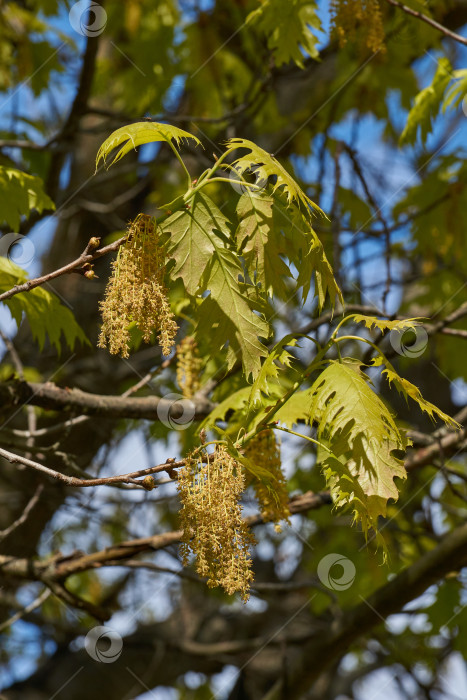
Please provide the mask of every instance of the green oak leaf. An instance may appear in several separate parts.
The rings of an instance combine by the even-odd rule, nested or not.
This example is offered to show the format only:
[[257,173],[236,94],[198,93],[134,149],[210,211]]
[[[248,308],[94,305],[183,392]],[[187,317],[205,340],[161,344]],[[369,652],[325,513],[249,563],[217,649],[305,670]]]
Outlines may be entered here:
[[319,56],[317,48],[318,39],[310,28],[321,29],[321,24],[316,11],[316,4],[302,0],[265,0],[258,9],[250,13],[246,21],[257,25],[261,32],[267,36],[268,47],[273,53],[277,67],[294,61],[299,67],[304,68],[304,53],[315,59]]
[[370,329],[374,327],[381,331],[383,333],[387,330],[402,330],[411,328],[412,329],[421,325],[423,318],[419,317],[395,320],[384,319],[360,314],[353,314],[347,317],[349,319],[353,318],[358,323],[364,323],[365,326]]
[[250,140],[239,138],[232,138],[227,141],[228,148],[242,148],[248,150],[249,154],[238,158],[233,162],[233,167],[240,175],[254,171],[257,182],[267,183],[270,177],[276,180],[272,185],[273,194],[277,190],[283,190],[289,204],[294,201],[303,206],[308,213],[311,209],[325,217],[324,211],[306,195],[295,180],[279,162],[275,157]]
[[28,217],[33,209],[41,213],[45,210],[54,210],[55,206],[53,202],[44,191],[43,181],[39,177],[31,176],[17,169],[0,166],[0,224],[5,221],[12,231],[18,232],[22,216]]
[[356,519],[360,520],[365,533],[369,527],[377,529],[378,515],[385,516],[388,499],[398,500],[399,492],[394,481],[395,477],[406,479],[406,474],[403,462],[392,453],[397,450],[405,450],[406,442],[387,407],[370,387],[368,378],[361,370],[359,362],[348,358],[343,362],[332,361],[316,380],[311,388],[311,400],[309,406],[309,419],[318,425],[317,435],[318,439],[327,441],[334,456],[327,455],[322,466],[337,506],[352,505]]
[[391,363],[381,356],[373,359],[371,364],[374,366],[386,365],[382,371],[391,386],[392,383],[401,395],[402,394],[406,399],[410,398],[416,402],[422,411],[428,414],[434,422],[436,416],[445,422],[449,427],[457,429],[461,428],[460,424],[433,404],[425,399],[422,395],[419,388],[406,379],[400,376],[395,370]]
[[[201,280],[216,249],[224,248],[225,242],[225,237],[230,238],[229,222],[212,200],[202,192],[197,192],[190,203],[190,209],[183,209],[170,216],[161,226],[162,230],[169,234],[168,255],[175,260],[175,265],[171,272],[172,279],[182,278],[187,292],[191,295],[197,294]],[[222,234],[223,238],[216,234]]]
[[285,278],[292,278],[292,273],[281,256],[290,253],[290,243],[284,234],[281,222],[275,211],[276,203],[274,197],[258,196],[248,191],[241,196],[237,206],[237,212],[239,219],[239,223],[236,233],[236,240],[251,278],[258,284],[258,282],[269,297],[276,295],[284,299],[291,295],[285,283]]
[[244,272],[238,255],[232,247],[228,221],[213,201],[202,192],[197,192],[191,201],[190,208],[175,213],[165,221],[162,227],[168,238],[168,253],[176,262],[170,272],[172,279],[181,278],[189,295],[210,293],[202,302],[198,309],[197,335],[208,337],[214,351],[227,347],[227,364],[230,369],[240,357],[247,376],[259,374],[261,359],[268,352],[258,338],[269,336],[269,327],[259,309],[264,307],[260,299],[255,299],[254,288],[239,281]]
[[445,56],[439,59],[437,69],[431,84],[419,92],[409,113],[406,125],[400,137],[400,145],[411,144],[415,143],[419,131],[423,143],[425,143],[427,136],[432,132],[432,121],[437,115],[441,106],[445,91],[452,78],[452,69],[449,61]]
[[120,160],[124,155],[140,146],[148,143],[164,141],[171,144],[173,140],[178,147],[183,140],[193,140],[197,146],[202,144],[197,137],[177,127],[172,125],[154,122],[138,122],[121,127],[113,132],[101,145],[96,156],[96,170],[102,158],[105,166],[107,157],[116,147],[123,145],[113,159],[109,166],[114,164]]

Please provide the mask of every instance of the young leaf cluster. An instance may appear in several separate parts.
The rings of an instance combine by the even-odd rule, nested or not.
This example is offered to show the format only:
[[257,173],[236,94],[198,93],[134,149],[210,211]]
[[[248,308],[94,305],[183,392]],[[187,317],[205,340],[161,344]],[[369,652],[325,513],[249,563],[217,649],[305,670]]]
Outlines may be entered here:
[[[272,330],[268,315],[268,302],[273,290],[273,281],[277,282],[279,296],[286,297],[290,288],[302,287],[305,302],[315,273],[315,292],[321,309],[328,295],[332,305],[342,297],[321,243],[312,226],[312,212],[323,214],[276,158],[251,141],[235,138],[227,142],[227,149],[211,168],[192,181],[177,149],[183,139],[197,139],[186,132],[166,124],[138,123],[117,130],[99,148],[96,165],[120,145],[114,163],[136,146],[155,141],[165,141],[174,152],[188,177],[187,191],[163,207],[167,212],[157,224],[167,240],[167,271],[172,281],[181,280],[191,304],[197,341],[207,337],[213,353],[224,351],[227,369],[231,369],[240,358],[246,376],[256,378],[261,368],[261,359],[268,354],[263,340],[271,335]],[[204,189],[216,182],[233,183],[243,191],[237,206],[238,224],[236,228]],[[226,159],[239,149],[248,152],[229,163]],[[252,174],[256,177],[256,185],[245,179]],[[292,265],[298,270],[298,278],[294,279]],[[230,198],[233,192],[231,188],[226,195]]]
[[[265,428],[283,430],[316,445],[319,463],[336,507],[349,507],[366,534],[371,527],[376,533],[377,542],[384,547],[384,541],[378,532],[378,519],[386,515],[389,500],[398,500],[400,484],[397,480],[407,478],[402,458],[409,442],[386,405],[378,396],[360,361],[350,358],[326,359],[327,352],[344,340],[354,340],[373,345],[370,341],[358,336],[338,336],[338,329],[350,321],[363,324],[367,328],[378,328],[381,332],[414,328],[420,323],[419,319],[390,320],[354,314],[343,318],[324,348],[319,347],[312,361],[303,371],[298,371],[292,351],[299,338],[288,335],[270,351],[252,387],[240,389],[221,403],[204,422],[205,427],[227,421],[226,432],[237,436],[237,444],[242,445],[247,456],[249,446]],[[399,375],[380,349],[374,344],[378,354],[371,366],[383,368],[383,376],[407,398],[411,398],[432,418],[439,418],[452,428],[460,427],[449,416],[424,399],[417,387]],[[302,424],[316,426],[316,439],[291,429]],[[284,368],[294,371],[296,380],[288,385],[284,381]],[[311,376],[317,377],[309,384]]]
[[[245,486],[244,474],[255,487],[266,519],[287,518],[288,498],[273,429],[287,431],[317,446],[318,460],[336,507],[349,507],[365,533],[371,528],[378,531],[378,518],[386,516],[388,500],[397,501],[400,487],[395,480],[407,477],[402,458],[408,442],[385,403],[379,398],[359,360],[340,357],[340,342],[351,340],[371,345],[378,354],[372,365],[384,367],[383,376],[432,417],[437,416],[453,427],[454,421],[423,398],[416,387],[398,375],[378,346],[363,336],[339,335],[341,327],[349,321],[385,332],[417,327],[421,319],[389,320],[355,314],[342,319],[324,347],[312,338],[317,350],[309,365],[302,369],[292,353],[301,335],[287,335],[269,351],[264,341],[272,335],[268,304],[274,295],[287,300],[290,288],[302,287],[302,300],[307,300],[314,273],[316,302],[320,311],[326,299],[344,301],[321,243],[313,228],[313,216],[323,214],[276,158],[252,142],[241,138],[229,139],[226,150],[210,169],[193,181],[176,147],[191,135],[167,125],[131,125],[115,132],[99,149],[98,159],[105,159],[114,148],[124,144],[117,154],[116,161],[135,146],[152,141],[165,141],[179,159],[188,181],[187,191],[163,207],[166,212],[155,224],[164,241],[166,272],[172,282],[182,283],[187,299],[183,312],[195,326],[194,337],[200,347],[204,342],[214,354],[224,350],[225,366],[231,370],[241,358],[244,382],[253,377],[253,386],[241,386],[219,404],[201,426],[217,430],[215,456],[204,451],[189,459],[179,479],[186,561],[190,550],[196,553],[198,570],[213,585],[221,585],[229,592],[240,591],[245,598],[251,576],[246,534],[242,529],[238,499]],[[223,213],[218,194],[215,202],[206,190],[213,183],[233,184],[242,192],[236,205],[237,225]],[[316,437],[295,432],[292,427],[303,422],[316,428]],[[184,389],[185,373],[179,372],[182,390],[191,394],[193,389]],[[185,362],[185,346],[180,345],[181,363]],[[337,350],[337,360],[327,354]],[[144,278],[150,279],[150,264]],[[299,271],[295,280],[291,269]]]

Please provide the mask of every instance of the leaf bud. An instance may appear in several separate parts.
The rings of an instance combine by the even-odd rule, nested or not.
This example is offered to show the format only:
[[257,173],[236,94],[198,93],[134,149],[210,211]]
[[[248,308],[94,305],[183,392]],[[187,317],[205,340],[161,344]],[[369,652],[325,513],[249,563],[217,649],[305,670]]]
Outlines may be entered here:
[[99,247],[100,243],[100,238],[98,237],[91,237],[88,243],[88,248],[93,249],[95,249]]
[[154,490],[155,486],[156,486],[155,481],[152,475],[148,475],[144,477],[145,478],[141,481],[142,487],[148,491]]

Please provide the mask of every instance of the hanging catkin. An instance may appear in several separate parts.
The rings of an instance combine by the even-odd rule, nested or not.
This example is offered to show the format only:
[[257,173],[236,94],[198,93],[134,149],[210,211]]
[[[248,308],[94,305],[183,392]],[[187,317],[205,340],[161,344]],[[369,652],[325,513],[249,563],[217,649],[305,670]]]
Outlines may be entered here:
[[183,535],[181,549],[183,564],[188,565],[190,552],[196,555],[195,567],[199,575],[207,578],[209,587],[220,586],[229,594],[239,592],[244,601],[248,600],[250,583],[253,577],[249,547],[255,541],[242,516],[239,500],[245,488],[245,481],[242,468],[223,446],[216,446],[215,454],[210,457],[206,454],[187,459],[186,464],[178,473],[178,489],[182,505],[180,513]]
[[384,30],[381,11],[378,0],[331,0],[330,6],[331,16],[331,32],[338,40],[341,48],[349,41],[354,42],[360,39],[370,52],[385,51],[384,42]]
[[289,500],[286,481],[281,467],[280,448],[272,429],[267,429],[260,432],[245,445],[245,456],[255,465],[269,472],[271,479],[270,483],[256,478],[247,479],[252,485],[259,504],[262,517],[265,522],[274,521],[276,530],[280,532],[280,520],[289,520],[290,512],[288,504]]
[[164,356],[170,354],[178,328],[171,311],[164,282],[165,266],[165,254],[159,240],[159,230],[151,217],[141,214],[130,224],[128,237],[124,245],[120,248],[117,260],[112,265],[112,275],[107,286],[104,300],[100,304],[103,321],[98,346],[104,347],[108,346],[111,353],[127,357],[130,337],[129,326],[132,321],[141,332],[145,341],[150,342],[153,331],[157,332]]
[[202,366],[202,361],[199,355],[196,341],[190,336],[186,336],[177,346],[177,368],[176,370],[177,382],[185,398],[192,398],[200,388],[200,374]]

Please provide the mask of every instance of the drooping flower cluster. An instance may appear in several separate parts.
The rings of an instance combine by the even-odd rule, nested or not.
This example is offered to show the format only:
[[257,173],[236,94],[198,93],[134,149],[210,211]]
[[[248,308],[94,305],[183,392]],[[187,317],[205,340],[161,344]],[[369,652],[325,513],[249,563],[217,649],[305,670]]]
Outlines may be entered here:
[[384,51],[384,30],[381,11],[378,0],[331,0],[330,8],[331,12],[331,24],[332,32],[337,38],[342,48],[349,40],[353,42],[360,37],[370,52]]
[[289,499],[286,480],[281,467],[280,446],[272,429],[267,429],[260,432],[245,445],[245,456],[256,466],[268,471],[271,477],[271,482],[252,477],[251,482],[260,506],[262,519],[266,522],[270,521],[274,522],[276,531],[281,532],[280,520],[285,520],[289,522],[290,511],[288,505]]
[[129,326],[132,321],[141,332],[145,341],[150,342],[153,331],[157,332],[163,355],[169,355],[178,329],[171,311],[164,282],[165,266],[165,254],[159,239],[159,229],[152,218],[141,213],[129,226],[129,233],[125,244],[120,248],[117,260],[112,265],[112,275],[108,283],[104,300],[100,304],[103,321],[98,346],[103,347],[109,346],[110,353],[128,357],[129,353],[128,347],[130,338]]
[[185,467],[178,473],[178,488],[182,505],[180,513],[183,532],[181,551],[183,563],[187,566],[191,551],[196,555],[196,569],[200,576],[206,577],[208,586],[221,586],[229,595],[238,591],[245,602],[249,596],[249,587],[253,577],[249,547],[254,543],[254,538],[242,517],[239,499],[245,487],[245,479],[241,466],[226,450],[223,446],[219,445],[215,450],[214,454],[209,456],[206,452],[187,459]]
[[186,336],[177,347],[177,368],[176,370],[177,382],[185,398],[192,398],[200,388],[200,374],[202,367],[202,361],[199,355],[196,341],[190,336]]

